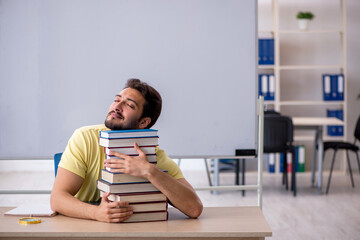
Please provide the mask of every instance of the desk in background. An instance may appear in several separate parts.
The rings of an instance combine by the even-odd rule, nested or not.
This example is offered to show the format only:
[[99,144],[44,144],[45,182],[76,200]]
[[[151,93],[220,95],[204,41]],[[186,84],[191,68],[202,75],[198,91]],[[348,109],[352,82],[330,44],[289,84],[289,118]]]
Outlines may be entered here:
[[0,239],[22,238],[33,239],[37,239],[41,238],[48,239],[117,239],[145,239],[149,240],[162,239],[196,239],[200,238],[207,239],[263,239],[272,236],[272,232],[263,215],[259,207],[211,207],[205,208],[199,219],[190,219],[176,209],[172,208],[169,209],[169,220],[160,222],[132,223],[125,223],[121,224],[111,223],[106,223],[95,221],[72,218],[60,215],[53,217],[41,217],[42,223],[29,225],[22,225],[18,223],[20,217],[14,216],[4,216],[4,212],[8,211],[12,207],[0,207]]
[[293,117],[292,119],[295,129],[308,129],[315,130],[315,138],[313,151],[312,168],[312,175],[311,182],[314,187],[315,177],[316,155],[316,149],[318,148],[318,191],[321,195],[322,191],[322,172],[323,146],[323,127],[329,125],[344,125],[343,121],[336,118],[316,117]]

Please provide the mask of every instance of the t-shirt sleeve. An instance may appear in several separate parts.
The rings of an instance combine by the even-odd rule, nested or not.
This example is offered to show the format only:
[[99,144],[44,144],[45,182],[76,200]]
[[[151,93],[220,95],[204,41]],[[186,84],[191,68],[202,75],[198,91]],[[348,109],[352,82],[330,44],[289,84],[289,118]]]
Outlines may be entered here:
[[169,175],[170,175],[176,179],[179,179],[184,178],[184,177],[181,170],[177,164],[169,157],[167,155],[165,151],[160,149],[157,146],[156,151],[157,165],[160,169],[167,170]]
[[61,160],[58,166],[74,173],[83,178],[85,178],[87,168],[86,165],[85,161],[86,157],[85,155],[86,143],[85,138],[82,132],[78,128],[73,134],[69,140],[67,145],[62,155]]

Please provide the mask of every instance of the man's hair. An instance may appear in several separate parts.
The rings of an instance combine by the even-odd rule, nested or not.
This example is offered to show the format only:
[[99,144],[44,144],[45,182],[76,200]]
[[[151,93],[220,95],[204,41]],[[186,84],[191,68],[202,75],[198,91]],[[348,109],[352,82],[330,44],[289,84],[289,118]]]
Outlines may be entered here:
[[162,99],[158,91],[146,83],[138,79],[133,78],[128,80],[124,88],[130,88],[138,90],[142,95],[145,99],[145,102],[143,108],[143,112],[141,118],[148,117],[152,118],[150,124],[145,128],[150,128],[155,124],[157,120],[160,115],[162,107]]

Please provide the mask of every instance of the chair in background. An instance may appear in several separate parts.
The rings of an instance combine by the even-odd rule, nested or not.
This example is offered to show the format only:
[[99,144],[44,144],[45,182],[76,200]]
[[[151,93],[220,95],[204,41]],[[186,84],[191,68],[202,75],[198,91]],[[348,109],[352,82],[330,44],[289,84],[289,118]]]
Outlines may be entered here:
[[287,153],[290,152],[292,153],[292,158],[291,181],[291,190],[293,191],[293,195],[296,196],[296,169],[295,152],[295,148],[293,145],[293,126],[291,118],[283,116],[275,112],[273,113],[268,113],[264,114],[264,153],[283,153],[283,182],[288,190],[287,162]]
[[55,176],[56,178],[57,173],[58,165],[61,159],[62,153],[56,153],[54,156],[54,164]]
[[324,142],[324,160],[325,158],[325,154],[328,149],[332,149],[335,151],[334,152],[331,165],[329,177],[326,192],[327,195],[329,190],[330,185],[333,168],[337,151],[340,150],[346,150],[346,154],[348,167],[349,170],[352,187],[354,187],[354,181],[353,179],[351,166],[349,156],[349,151],[350,151],[354,152],[357,158],[357,161],[359,169],[359,174],[360,172],[360,162],[358,153],[359,149],[359,148],[356,144],[356,140],[360,140],[360,117],[359,115],[356,125],[354,133],[354,143],[352,143],[341,141],[328,141]]

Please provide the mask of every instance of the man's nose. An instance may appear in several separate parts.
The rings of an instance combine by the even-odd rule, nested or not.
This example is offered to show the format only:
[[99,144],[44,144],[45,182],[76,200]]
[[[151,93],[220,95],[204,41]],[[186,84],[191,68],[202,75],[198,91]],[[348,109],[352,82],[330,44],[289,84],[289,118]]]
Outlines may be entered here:
[[121,101],[117,102],[116,102],[115,106],[115,110],[118,111],[122,111],[122,106],[123,108],[124,101],[119,100]]

